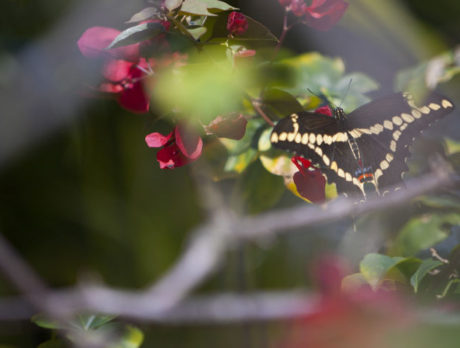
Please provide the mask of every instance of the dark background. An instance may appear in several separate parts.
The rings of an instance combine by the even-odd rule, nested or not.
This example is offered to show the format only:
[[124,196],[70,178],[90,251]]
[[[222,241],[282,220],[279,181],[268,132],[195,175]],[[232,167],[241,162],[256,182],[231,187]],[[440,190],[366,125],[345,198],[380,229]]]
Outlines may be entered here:
[[[123,22],[143,7],[142,1],[122,1],[108,0],[86,1],[2,0],[0,8],[0,98],[2,109],[0,116],[0,230],[43,278],[54,287],[72,286],[80,277],[95,277],[112,286],[140,289],[156,279],[171,266],[183,249],[190,230],[200,222],[202,214],[194,184],[186,167],[170,171],[159,170],[154,152],[146,147],[143,137],[153,129],[165,133],[170,131],[170,124],[155,121],[155,115],[135,115],[125,111],[113,100],[84,98],[84,86],[92,81],[98,66],[89,66],[79,53],[76,42],[86,28],[97,25],[123,28]],[[396,71],[409,67],[455,46],[460,40],[460,2],[448,0],[428,1],[415,0],[375,2],[350,0],[350,7],[340,24],[329,32],[318,32],[300,25],[289,33],[285,46],[295,52],[318,51],[326,55],[342,57],[348,72],[357,71],[366,73],[382,85],[377,94],[392,90]],[[309,285],[308,264],[314,257],[337,247],[344,226],[320,226],[308,235],[292,234],[281,237],[265,245],[241,245],[228,255],[223,268],[203,286],[201,291],[247,291],[253,289],[289,289]],[[139,324],[145,335],[145,347],[265,347],[282,336],[282,325],[260,324],[202,327],[173,327]],[[0,347],[34,347],[51,335],[29,322],[0,323]],[[246,0],[232,3],[279,35],[282,21],[281,7],[276,0]],[[460,124],[449,117],[435,130],[456,137]],[[0,275],[0,295],[14,294],[15,290]],[[290,193],[285,193],[279,205],[300,203]],[[460,100],[460,92],[451,90],[452,100]],[[231,180],[221,184],[228,191],[233,184]]]

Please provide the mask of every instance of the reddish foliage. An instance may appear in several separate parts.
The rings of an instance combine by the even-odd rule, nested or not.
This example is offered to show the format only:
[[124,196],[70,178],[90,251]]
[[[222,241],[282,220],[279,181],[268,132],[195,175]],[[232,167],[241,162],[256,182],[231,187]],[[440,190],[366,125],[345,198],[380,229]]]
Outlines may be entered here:
[[311,162],[307,160],[302,157],[297,156],[292,158],[292,162],[296,165],[299,171],[294,174],[293,179],[295,184],[297,188],[298,193],[303,197],[309,200],[314,203],[320,203],[325,201],[325,188],[326,180],[319,169],[317,169],[311,166]]
[[194,132],[194,130],[185,123],[179,123],[172,132],[166,135],[156,132],[149,134],[144,138],[149,147],[157,148],[161,148],[157,153],[157,158],[161,169],[173,169],[182,166],[195,160],[201,155],[203,144],[202,140],[199,135]]
[[227,22],[227,29],[231,35],[240,35],[244,33],[245,33],[248,28],[248,23],[246,17],[242,14],[234,11],[229,14]]
[[241,114],[233,113],[235,114],[230,114],[216,117],[209,125],[204,127],[208,135],[209,134],[214,134],[219,137],[228,138],[236,140],[240,140],[244,136],[246,129],[247,121],[245,117]]
[[114,28],[94,27],[85,31],[78,41],[78,47],[84,56],[92,58],[101,58],[105,59],[105,64],[103,68],[102,75],[109,81],[99,84],[98,91],[116,94],[119,104],[128,110],[137,113],[144,113],[148,111],[149,107],[149,99],[144,89],[142,80],[145,75],[144,70],[148,65],[147,62],[139,57],[139,44],[135,44],[123,47],[112,49],[106,49],[120,32]]

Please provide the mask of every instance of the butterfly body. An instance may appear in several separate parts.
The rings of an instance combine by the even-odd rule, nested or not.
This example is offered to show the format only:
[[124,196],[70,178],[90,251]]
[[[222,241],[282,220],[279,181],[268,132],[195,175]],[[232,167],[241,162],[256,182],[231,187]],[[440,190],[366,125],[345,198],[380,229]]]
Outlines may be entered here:
[[452,111],[454,107],[451,101],[437,94],[432,94],[423,105],[417,105],[412,97],[406,93],[396,93],[361,106],[348,115],[340,108],[335,108],[333,117],[310,112],[302,112],[291,115],[279,121],[272,132],[271,141],[274,147],[290,151],[309,159],[320,168],[330,183],[335,183],[339,192],[366,196],[371,190],[383,195],[387,188],[400,184],[402,180],[401,175],[408,169],[405,161],[409,154],[408,147],[419,133],[431,124]]

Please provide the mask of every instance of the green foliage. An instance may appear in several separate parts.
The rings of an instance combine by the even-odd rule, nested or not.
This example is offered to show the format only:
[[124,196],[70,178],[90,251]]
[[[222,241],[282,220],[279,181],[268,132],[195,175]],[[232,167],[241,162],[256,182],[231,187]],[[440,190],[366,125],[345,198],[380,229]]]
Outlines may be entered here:
[[[39,314],[33,317],[32,321],[37,325],[44,328],[53,330],[60,329],[66,331],[66,336],[71,342],[76,343],[80,342],[83,336],[88,341],[94,340],[96,342],[104,339],[111,343],[106,346],[109,348],[136,348],[140,347],[144,339],[142,331],[131,325],[123,325],[113,322],[115,316],[105,315],[79,315],[73,320],[68,323],[56,323]],[[65,347],[68,345],[61,339],[54,338],[39,345],[40,348],[56,348]]]
[[445,239],[448,235],[448,230],[446,228],[460,223],[460,216],[457,214],[429,214],[412,218],[401,230],[395,240],[389,252],[392,255],[412,256],[421,250],[428,248]]
[[419,289],[420,285],[422,281],[429,272],[443,264],[442,262],[438,260],[429,259],[422,261],[422,262],[416,272],[411,276],[410,281],[415,293],[417,293]]
[[150,39],[162,32],[164,30],[163,26],[159,23],[146,22],[129,28],[121,32],[112,42],[107,48],[110,49],[138,43],[142,41]]
[[237,183],[234,199],[236,209],[240,210],[242,205],[244,210],[251,214],[258,213],[271,207],[276,203],[284,192],[284,187],[282,178],[268,173],[258,160],[251,164],[242,174]]

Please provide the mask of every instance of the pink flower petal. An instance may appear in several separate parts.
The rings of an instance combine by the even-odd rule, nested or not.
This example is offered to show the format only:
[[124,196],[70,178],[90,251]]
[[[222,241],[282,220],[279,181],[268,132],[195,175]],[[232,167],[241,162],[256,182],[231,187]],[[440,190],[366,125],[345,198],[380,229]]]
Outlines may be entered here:
[[313,1],[312,6],[308,7],[305,13],[304,22],[308,25],[318,30],[328,30],[336,24],[341,18],[345,12],[348,6],[348,3],[342,0],[316,0],[318,1]]
[[135,44],[117,48],[108,50],[106,49],[120,32],[114,28],[102,27],[91,27],[84,32],[78,41],[77,44],[80,50],[83,55],[90,58],[105,57],[116,57],[128,60],[135,61],[139,59],[139,44]]
[[181,123],[176,126],[175,131],[175,136],[176,142],[179,148],[184,155],[190,159],[194,160],[198,158],[201,154],[203,146],[203,142],[200,136],[195,132],[193,128],[189,126],[185,123]]
[[248,22],[245,16],[241,13],[233,11],[229,14],[227,22],[227,30],[228,30],[230,34],[236,35],[240,35],[244,33],[245,33],[248,28]]
[[144,75],[144,73],[136,67],[138,66],[133,65],[130,70],[129,74],[131,79],[139,81],[130,84],[125,86],[123,92],[120,93],[118,99],[119,104],[126,109],[135,113],[143,113],[148,112],[150,102],[149,97],[145,91],[142,80],[138,80]]
[[162,147],[162,146],[166,145],[171,138],[173,134],[173,132],[169,133],[168,135],[164,135],[160,133],[156,132],[148,134],[145,138],[145,140],[148,146],[152,148]]
[[123,91],[123,87],[119,84],[113,83],[101,83],[98,88],[100,92],[111,93],[119,93]]
[[118,82],[123,80],[129,77],[131,68],[133,65],[133,63],[128,61],[122,60],[109,60],[105,65],[103,71],[103,76],[110,81],[114,82]]
[[164,147],[157,152],[157,160],[159,163],[161,169],[173,169],[184,165],[188,163],[189,161],[182,153],[176,143],[172,144]]

